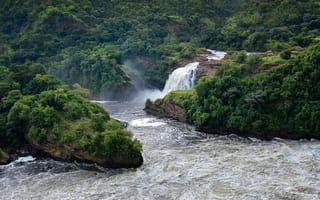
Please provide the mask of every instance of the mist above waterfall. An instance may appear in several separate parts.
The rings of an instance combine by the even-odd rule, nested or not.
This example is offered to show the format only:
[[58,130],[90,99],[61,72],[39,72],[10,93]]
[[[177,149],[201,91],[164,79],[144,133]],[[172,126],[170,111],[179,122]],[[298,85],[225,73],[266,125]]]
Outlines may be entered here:
[[[173,71],[169,76],[162,91],[156,87],[145,81],[145,67],[141,66],[141,64],[134,59],[127,59],[124,63],[124,68],[127,73],[130,77],[131,81],[131,85],[125,89],[117,88],[108,91],[109,94],[112,93],[108,96],[116,96],[115,100],[133,101],[139,103],[144,103],[147,99],[154,100],[158,98],[163,98],[164,96],[172,91],[181,90],[189,90],[193,88],[196,82],[197,74],[197,70],[200,63],[198,62],[193,62],[188,64],[183,67],[178,68]],[[207,57],[208,60],[222,60],[225,56],[227,52],[208,49],[205,50],[209,53]]]
[[[133,99],[132,97],[131,101],[139,103],[140,102],[144,102],[148,99],[154,100],[158,98],[163,98],[167,94],[172,91],[179,90],[188,90],[193,88],[195,84],[196,78],[196,73],[199,62],[190,63],[183,67],[178,68],[170,74],[163,90],[161,92],[159,89],[146,86],[141,77],[137,76],[137,73],[132,73],[133,67],[129,62],[126,62],[125,69],[128,70],[134,89],[132,92]],[[135,71],[138,72],[140,71]]]

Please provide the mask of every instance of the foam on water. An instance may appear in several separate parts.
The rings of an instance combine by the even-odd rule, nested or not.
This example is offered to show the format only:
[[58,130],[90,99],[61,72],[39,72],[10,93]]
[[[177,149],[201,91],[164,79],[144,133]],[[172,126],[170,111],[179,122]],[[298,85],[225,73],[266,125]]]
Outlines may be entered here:
[[102,104],[110,102],[114,102],[116,101],[112,101],[100,100],[90,100],[91,102],[96,103]]
[[23,156],[25,157],[20,157],[14,162],[31,162],[35,160],[37,158],[35,158],[31,156]]
[[[224,199],[228,200],[239,199],[251,200],[260,199],[289,199],[316,200],[320,199],[320,144],[319,140],[305,141],[296,141],[277,139],[270,141],[263,141],[252,138],[242,138],[234,135],[222,136],[215,136],[197,132],[192,126],[169,119],[160,119],[147,115],[143,110],[142,102],[122,102],[94,101],[100,104],[109,111],[112,117],[129,123],[128,129],[134,133],[134,137],[140,140],[143,145],[143,153],[144,163],[139,169],[123,169],[117,170],[107,169],[102,173],[93,172],[80,169],[73,163],[68,163],[51,160],[35,160],[32,156],[22,157],[8,165],[0,166],[0,199],[89,199],[191,199]],[[174,90],[191,89],[194,85],[198,63],[191,63],[182,68],[178,68],[171,74],[161,95]],[[144,99],[152,94],[159,95],[159,91],[145,91],[137,99]],[[209,59],[222,59],[226,53],[210,50],[214,55]]]
[[210,60],[221,60],[225,57],[226,53],[227,52],[214,50],[208,49],[205,50],[211,53],[211,55],[207,56],[207,59]]
[[156,118],[143,118],[141,119],[136,119],[131,121],[130,124],[131,125],[135,127],[155,127],[165,125],[167,124],[163,122],[159,122]]
[[120,120],[130,122],[128,128],[134,133],[134,137],[140,140],[143,145],[144,164],[137,169],[127,169],[115,170],[107,169],[102,173],[79,169],[74,163],[67,163],[50,160],[46,161],[36,160],[31,162],[17,163],[11,166],[0,166],[0,199],[112,199],[224,199],[228,200],[239,199],[243,200],[266,199],[285,199],[318,200],[320,196],[320,144],[318,140],[306,141],[297,141],[278,139],[270,141],[262,141],[251,138],[247,139],[233,135],[225,136],[215,136],[197,132],[192,126],[172,120],[152,118],[143,112],[140,103],[137,107],[131,102],[111,102],[102,105],[115,117]]

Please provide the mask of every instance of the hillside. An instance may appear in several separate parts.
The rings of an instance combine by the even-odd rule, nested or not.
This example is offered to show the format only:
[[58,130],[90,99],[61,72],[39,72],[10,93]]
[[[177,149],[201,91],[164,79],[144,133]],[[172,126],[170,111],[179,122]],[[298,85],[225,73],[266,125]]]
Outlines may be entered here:
[[145,79],[154,85],[162,87],[167,76],[167,71],[172,67],[182,58],[190,58],[196,54],[198,47],[204,47],[225,50],[231,49],[238,50],[242,49],[258,51],[271,50],[279,51],[294,46],[308,46],[314,37],[319,35],[320,18],[319,13],[319,4],[316,0],[298,1],[294,0],[282,1],[233,0],[223,1],[219,0],[209,1],[204,0],[172,1],[105,1],[73,0],[63,1],[5,0],[0,9],[0,41],[1,45],[0,64],[5,66],[24,65],[39,63],[45,67],[46,71],[71,85],[77,83],[91,90],[92,94],[107,93],[115,89],[130,87],[130,80],[123,67],[123,59],[131,58],[136,59],[145,67]]
[[[203,48],[219,49],[231,52],[244,49],[250,51],[268,51],[276,55],[282,52],[284,61],[275,64],[265,60],[246,58],[240,53],[223,66],[213,78],[201,79],[193,92],[189,101],[182,103],[187,115],[183,118],[203,129],[254,133],[262,136],[272,132],[287,136],[292,133],[298,134],[297,138],[304,137],[318,137],[319,130],[318,79],[320,20],[320,3],[316,0],[299,1],[295,0],[278,1],[256,0],[196,0],[134,1],[124,0],[100,1],[83,0],[51,1],[29,0],[3,0],[0,9],[0,143],[0,147],[11,147],[18,148],[27,144],[54,157],[61,157],[66,159],[93,160],[103,165],[110,166],[118,165],[108,161],[119,161],[119,166],[137,166],[142,163],[141,144],[136,140],[132,140],[132,134],[124,129],[120,123],[110,118],[107,112],[78,95],[89,97],[89,89],[92,97],[102,96],[111,99],[125,100],[130,92],[135,92],[130,74],[124,66],[126,59],[138,65],[144,80],[153,87],[162,88],[169,73],[178,63],[188,59],[192,60]],[[188,94],[183,93],[181,97],[189,97]],[[69,154],[70,148],[76,154]],[[290,57],[291,53],[300,55]],[[180,99],[178,94],[174,99]],[[70,90],[72,85],[75,91]]]

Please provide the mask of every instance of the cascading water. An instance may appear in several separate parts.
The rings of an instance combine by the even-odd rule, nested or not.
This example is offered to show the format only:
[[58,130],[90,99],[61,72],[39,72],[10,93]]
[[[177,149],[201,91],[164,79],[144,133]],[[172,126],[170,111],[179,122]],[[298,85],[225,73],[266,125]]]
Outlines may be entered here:
[[[316,140],[309,141],[305,140],[297,141],[276,139],[269,141],[262,141],[251,138],[242,138],[235,136],[222,136],[208,135],[195,131],[194,127],[169,119],[160,119],[146,114],[143,110],[143,104],[136,102],[99,101],[101,105],[109,111],[112,117],[122,121],[128,122],[128,129],[133,131],[135,137],[143,143],[143,151],[144,163],[139,169],[101,169],[104,173],[82,170],[91,167],[82,164],[61,162],[48,159],[36,159],[29,156],[21,158],[7,165],[0,166],[0,200],[13,199],[78,199],[182,199],[224,199],[228,200],[239,199],[249,200],[254,199],[288,199],[315,200],[320,198],[320,141]],[[192,63],[176,70],[170,75],[162,94],[175,90],[191,89],[194,85],[198,63]],[[145,96],[149,98],[151,93],[145,92]]]
[[212,50],[210,49],[206,49],[206,51],[207,51],[211,54],[207,56],[207,59],[210,60],[222,60],[225,56],[227,53],[223,51]]
[[168,79],[162,92],[162,94],[163,96],[167,94],[172,91],[179,90],[188,90],[192,88],[193,88],[194,85],[196,80],[196,73],[199,62],[192,62],[194,63],[190,63],[183,67],[179,68],[175,70],[170,74]]
[[136,94],[136,98],[133,99],[134,102],[145,102],[147,98],[148,99],[154,100],[158,98],[162,98],[167,94],[172,91],[179,90],[188,90],[193,88],[195,84],[196,80],[196,76],[197,68],[199,64],[199,62],[192,62],[194,63],[190,63],[183,67],[178,68],[172,72],[169,76],[168,80],[166,82],[164,89],[161,91],[157,89],[143,89],[139,92]]

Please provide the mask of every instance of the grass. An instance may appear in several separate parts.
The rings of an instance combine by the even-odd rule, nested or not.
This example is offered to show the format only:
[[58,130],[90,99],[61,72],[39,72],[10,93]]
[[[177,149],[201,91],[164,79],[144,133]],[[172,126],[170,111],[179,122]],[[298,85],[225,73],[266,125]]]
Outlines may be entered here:
[[168,101],[171,100],[180,105],[181,106],[183,106],[185,100],[188,99],[189,99],[195,96],[195,90],[183,90],[178,91],[175,91],[171,92],[167,95],[164,97],[164,101]]
[[263,57],[262,59],[264,64],[280,64],[284,62],[284,60],[279,56],[281,55],[274,55],[276,56],[271,56]]

